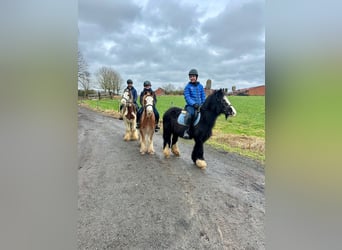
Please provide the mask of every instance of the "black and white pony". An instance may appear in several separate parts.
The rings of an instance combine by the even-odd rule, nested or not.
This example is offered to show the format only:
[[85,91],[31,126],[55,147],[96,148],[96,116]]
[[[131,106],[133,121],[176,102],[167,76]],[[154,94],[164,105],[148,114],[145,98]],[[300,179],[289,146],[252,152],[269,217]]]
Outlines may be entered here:
[[124,140],[127,141],[133,140],[138,140],[138,133],[136,129],[136,120],[137,112],[135,104],[133,101],[133,97],[131,91],[127,90],[125,90],[122,96],[121,103],[123,106],[121,113],[122,112],[123,119],[125,126],[125,131]]
[[[217,118],[221,114],[225,114],[226,119],[230,116],[235,116],[237,112],[225,95],[223,89],[216,90],[207,97],[204,103],[201,107],[198,116],[193,125],[192,133],[189,136],[194,139],[195,143],[191,157],[196,166],[202,169],[208,166],[204,159],[203,145],[210,137]],[[182,121],[182,117],[184,114],[181,108],[173,107],[165,112],[163,116],[163,153],[166,158],[170,158],[170,148],[174,155],[178,156],[180,155],[179,150],[177,145],[178,137],[182,137],[186,128],[187,128]]]

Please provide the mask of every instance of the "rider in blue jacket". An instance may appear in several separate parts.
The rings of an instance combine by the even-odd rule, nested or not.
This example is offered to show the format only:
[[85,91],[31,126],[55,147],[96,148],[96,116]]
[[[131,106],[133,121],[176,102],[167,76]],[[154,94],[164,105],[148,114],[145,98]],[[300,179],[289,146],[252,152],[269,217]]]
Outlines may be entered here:
[[183,137],[183,138],[188,139],[190,138],[190,134],[191,124],[193,121],[195,115],[195,111],[199,111],[200,107],[205,101],[206,96],[205,93],[203,85],[201,83],[197,81],[198,75],[198,71],[195,69],[191,69],[189,72],[189,77],[190,81],[187,84],[184,89],[184,96],[186,103],[185,110],[186,108],[187,114],[185,118],[185,123],[188,127],[185,131]]

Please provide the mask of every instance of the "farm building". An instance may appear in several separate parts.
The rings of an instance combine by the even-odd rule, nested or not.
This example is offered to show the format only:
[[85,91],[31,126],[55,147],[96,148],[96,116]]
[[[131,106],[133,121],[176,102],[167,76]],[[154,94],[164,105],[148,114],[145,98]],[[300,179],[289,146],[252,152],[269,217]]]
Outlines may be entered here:
[[236,90],[232,92],[229,92],[228,95],[234,95],[251,96],[265,96],[265,85],[260,85],[255,87],[247,88]]
[[212,89],[204,88],[206,96],[207,96],[214,92],[214,90]]
[[159,87],[160,88],[158,88],[154,91],[157,96],[165,95],[165,90]]

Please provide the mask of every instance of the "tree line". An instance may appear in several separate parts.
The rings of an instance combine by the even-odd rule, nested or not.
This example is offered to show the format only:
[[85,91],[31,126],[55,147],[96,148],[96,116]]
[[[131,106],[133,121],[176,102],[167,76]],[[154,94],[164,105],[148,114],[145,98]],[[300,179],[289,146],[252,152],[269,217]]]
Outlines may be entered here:
[[[110,92],[114,94],[119,94],[122,88],[123,80],[119,73],[111,67],[103,66],[97,70],[95,74],[96,84],[97,82],[98,87],[102,89],[106,92]],[[78,85],[82,90],[84,97],[93,92],[91,89],[91,74],[88,69],[88,65],[81,52],[78,50]]]
[[[98,87],[102,89],[106,92],[116,95],[119,95],[123,84],[123,80],[120,75],[117,71],[110,67],[103,66],[96,71],[95,76],[96,82]],[[78,95],[81,96],[86,97],[90,94],[94,94],[97,92],[91,88],[91,74],[88,69],[88,65],[81,52],[78,50],[78,84],[79,88]],[[183,88],[176,89],[173,84],[167,84],[161,87],[164,89],[166,95],[172,95],[183,94]]]
[[[103,89],[105,93],[107,92],[115,95],[119,95],[123,85],[123,80],[120,75],[117,71],[110,67],[103,66],[97,70],[95,74],[95,78],[97,85],[97,87]],[[91,89],[91,74],[88,69],[88,65],[81,52],[78,50],[78,86],[83,91],[78,91],[80,96],[86,97],[90,94],[94,94],[95,91]],[[171,84],[166,84],[161,87],[164,89],[166,95],[179,95],[183,94],[183,86],[177,89],[174,85],[170,83]],[[206,88],[211,90],[211,81],[209,78],[206,83]],[[232,91],[236,91],[236,86],[232,86]],[[225,92],[228,92],[228,89],[225,89]]]

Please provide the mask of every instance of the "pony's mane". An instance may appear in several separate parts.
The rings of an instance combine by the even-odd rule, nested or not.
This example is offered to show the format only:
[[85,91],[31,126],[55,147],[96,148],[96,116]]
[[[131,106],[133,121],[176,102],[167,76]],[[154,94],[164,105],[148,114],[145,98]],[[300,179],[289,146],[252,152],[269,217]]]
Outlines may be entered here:
[[152,91],[153,92],[148,91],[144,91],[143,96],[143,97],[148,96],[153,96],[154,92]]
[[215,98],[216,99],[222,98],[223,92],[223,90],[221,89],[217,90],[215,90],[209,95],[208,95],[203,105],[202,106],[203,109],[210,110],[216,102]]

